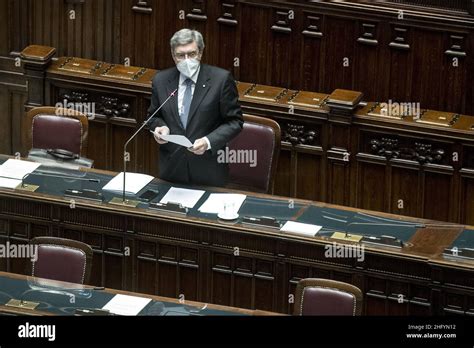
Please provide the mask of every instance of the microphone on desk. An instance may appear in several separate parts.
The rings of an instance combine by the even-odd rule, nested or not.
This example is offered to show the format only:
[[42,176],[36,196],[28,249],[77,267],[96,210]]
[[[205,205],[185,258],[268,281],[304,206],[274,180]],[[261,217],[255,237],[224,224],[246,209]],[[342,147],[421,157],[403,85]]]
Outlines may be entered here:
[[[21,185],[17,186],[22,190],[31,191],[35,191],[38,187],[37,185],[33,185],[25,184],[25,179],[31,175],[35,175],[49,177],[67,179],[71,179],[80,181],[84,181],[96,183],[100,183],[100,179],[88,178],[64,175],[65,174],[57,174],[38,172],[32,172],[24,175],[21,180]],[[89,189],[80,190],[70,189],[66,189],[64,194],[71,197],[97,201],[102,201],[102,194],[97,191]]]
[[27,173],[20,179],[16,177],[4,176],[0,176],[0,178],[2,178],[14,180],[21,180],[21,183],[14,189],[18,189],[28,191],[34,191],[40,186],[34,185],[28,185],[24,182],[27,177],[31,175],[39,175],[43,176],[61,178],[68,179],[72,179],[84,181],[94,182],[98,183],[101,181],[98,179],[91,179],[75,177],[72,177],[64,175],[60,175],[38,172],[30,172],[32,173]]
[[125,204],[126,200],[125,196],[126,188],[126,165],[127,159],[126,155],[127,151],[127,147],[128,145],[137,135],[149,122],[162,108],[172,97],[174,97],[178,89],[175,89],[167,98],[153,113],[148,119],[143,122],[143,123],[135,133],[126,141],[124,145],[123,158],[123,185],[122,200],[122,204]]
[[69,176],[61,174],[55,174],[39,172],[32,172],[24,175],[21,180],[21,187],[24,188],[28,186],[24,182],[24,180],[31,175],[36,175],[41,176],[58,178],[67,179],[72,179],[81,181],[85,181],[97,183],[100,183],[100,179],[86,178],[77,177],[73,176]]

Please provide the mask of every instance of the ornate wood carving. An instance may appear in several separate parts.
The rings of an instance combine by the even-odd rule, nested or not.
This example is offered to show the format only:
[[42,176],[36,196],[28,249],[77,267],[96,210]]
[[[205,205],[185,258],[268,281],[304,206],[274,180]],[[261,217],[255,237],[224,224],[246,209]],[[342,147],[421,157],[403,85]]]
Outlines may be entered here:
[[67,108],[71,104],[93,103],[95,107],[95,113],[103,115],[107,117],[120,117],[127,118],[131,117],[131,104],[117,97],[106,95],[92,95],[88,92],[78,91],[66,91],[61,93],[59,98],[58,103],[62,104]]
[[410,146],[401,146],[399,139],[386,137],[379,139],[372,139],[370,142],[370,148],[373,154],[374,154],[386,157],[388,160],[393,159],[405,159],[419,162],[421,164],[441,164],[445,157],[445,150],[436,147],[431,144],[419,142],[415,142]]
[[287,123],[286,126],[282,127],[282,135],[281,139],[284,141],[290,142],[293,146],[298,145],[316,145],[317,136],[317,132],[312,129],[307,129],[308,126],[289,123]]

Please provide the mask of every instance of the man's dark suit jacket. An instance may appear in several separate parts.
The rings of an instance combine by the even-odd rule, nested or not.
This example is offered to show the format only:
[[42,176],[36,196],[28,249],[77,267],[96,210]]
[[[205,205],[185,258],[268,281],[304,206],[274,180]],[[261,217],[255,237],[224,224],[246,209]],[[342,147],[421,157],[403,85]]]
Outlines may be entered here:
[[[207,65],[201,64],[199,73],[190,108],[186,130],[182,126],[178,112],[178,93],[170,100],[150,123],[150,129],[154,131],[155,127],[166,126],[170,129],[170,134],[184,135],[193,143],[197,139],[207,136],[211,145],[211,150],[207,150],[203,155],[195,155],[182,146],[171,143],[160,145],[159,154],[159,177],[165,180],[180,183],[213,186],[224,186],[228,179],[228,164],[217,162],[218,150],[224,149],[227,143],[241,131],[243,123],[242,113],[238,100],[238,94],[235,82],[231,74],[226,70]],[[152,82],[152,96],[149,114],[154,112],[178,86],[180,73],[175,67],[157,73]]]

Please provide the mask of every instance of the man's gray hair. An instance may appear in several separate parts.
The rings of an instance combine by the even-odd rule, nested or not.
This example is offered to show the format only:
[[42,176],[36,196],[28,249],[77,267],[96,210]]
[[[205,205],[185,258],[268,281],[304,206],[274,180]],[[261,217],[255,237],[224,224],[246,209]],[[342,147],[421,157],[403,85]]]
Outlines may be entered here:
[[202,34],[195,30],[191,30],[186,28],[178,31],[174,34],[170,40],[171,51],[174,56],[175,50],[177,46],[186,45],[191,43],[196,42],[200,53],[204,52],[203,51],[205,46]]

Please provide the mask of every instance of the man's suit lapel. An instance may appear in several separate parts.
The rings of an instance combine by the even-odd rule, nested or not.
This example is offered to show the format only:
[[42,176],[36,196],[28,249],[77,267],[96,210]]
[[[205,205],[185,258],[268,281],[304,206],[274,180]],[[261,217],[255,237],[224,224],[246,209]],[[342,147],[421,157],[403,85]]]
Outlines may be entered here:
[[[174,90],[178,88],[179,80],[179,72],[176,68],[175,71],[172,75],[168,80],[168,84],[166,88],[167,94],[168,97]],[[178,91],[176,91],[175,96],[170,99],[168,107],[170,107],[172,111],[173,116],[176,120],[178,124],[182,127],[178,112]]]
[[208,67],[207,65],[201,65],[199,75],[196,84],[191,105],[188,117],[187,126],[188,127],[200,104],[210,89],[211,87],[211,79]]

